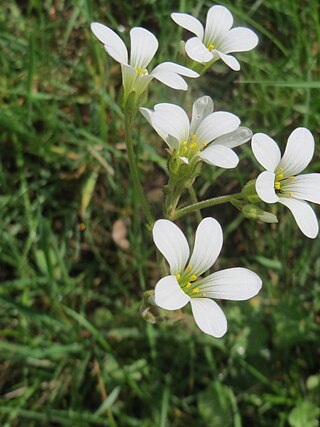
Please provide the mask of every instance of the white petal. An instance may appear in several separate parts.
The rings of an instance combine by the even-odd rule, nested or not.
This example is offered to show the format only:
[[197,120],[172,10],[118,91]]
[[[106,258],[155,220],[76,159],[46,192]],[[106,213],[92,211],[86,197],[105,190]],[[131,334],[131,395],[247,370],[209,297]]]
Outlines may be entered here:
[[258,177],[256,181],[256,185],[255,185],[258,196],[265,202],[268,203],[274,203],[278,201],[279,201],[279,197],[276,195],[274,187],[275,179],[275,175],[273,172],[267,171],[263,171]]
[[145,69],[153,58],[158,48],[158,42],[156,38],[152,33],[145,29],[140,27],[132,28],[130,32],[131,46],[130,65],[136,68],[140,68],[143,70]]
[[268,171],[274,172],[278,166],[280,162],[281,156],[280,150],[276,142],[271,138],[267,135],[263,133],[258,133],[253,135],[252,140],[252,149],[255,156],[258,162]]
[[148,109],[149,108],[140,107],[140,111],[141,113],[144,117],[151,125],[156,131],[163,140],[167,143],[168,143],[168,134],[155,126],[153,122],[154,110]]
[[214,106],[212,99],[208,96],[202,96],[195,101],[193,105],[192,116],[192,118],[190,128],[190,134],[194,134],[196,130],[200,124],[203,119],[213,112]]
[[240,119],[232,113],[224,112],[215,112],[208,115],[200,124],[195,134],[199,142],[209,143],[215,139],[223,135],[231,132],[238,128],[240,123]]
[[136,69],[130,66],[125,64],[121,64],[122,76],[123,85],[126,92],[130,92],[134,90],[135,82],[137,78],[137,76]]
[[190,300],[190,301],[194,318],[197,325],[202,331],[208,334],[217,338],[221,337],[226,333],[227,329],[227,321],[225,316],[222,310],[216,302],[210,299],[206,298],[194,298]]
[[222,52],[227,54],[233,52],[238,52],[247,51],[251,50],[257,46],[258,42],[258,38],[256,34],[251,30],[247,28],[238,27],[232,29],[224,35],[220,43],[216,48]]
[[171,275],[160,279],[155,288],[155,303],[160,307],[167,310],[175,310],[179,309],[183,307],[190,301],[190,297],[183,291],[177,281],[175,276]]
[[185,236],[182,232],[173,222],[164,219],[156,220],[153,230],[153,238],[156,245],[159,250],[169,263],[171,274],[177,274],[182,272],[189,257],[189,246]]
[[301,175],[296,176],[292,179],[287,180],[285,184],[281,186],[284,193],[292,193],[292,197],[297,199],[304,200],[320,204],[320,174],[316,173],[311,174],[307,174]]
[[217,258],[221,250],[223,242],[223,235],[221,226],[214,218],[208,217],[201,221],[197,229],[195,237],[195,242],[192,255],[189,264],[192,267],[189,273],[199,276],[213,265]]
[[154,107],[153,124],[155,129],[159,129],[163,132],[177,139],[180,143],[188,139],[190,126],[189,119],[185,111],[180,107],[174,104],[162,103],[158,104]]
[[179,75],[175,73],[163,70],[157,70],[157,72],[152,74],[154,77],[156,79],[167,86],[177,90],[187,90],[188,86],[185,80]]
[[160,72],[165,71],[174,73],[182,75],[188,77],[192,78],[196,78],[200,76],[199,75],[198,73],[188,68],[178,64],[171,62],[163,62],[153,69],[152,73],[155,77],[159,70]]
[[234,56],[225,54],[219,51],[216,51],[218,55],[226,65],[230,67],[231,69],[235,71],[239,71],[240,69],[240,65],[236,58]]
[[257,274],[245,268],[231,268],[225,270],[219,271],[212,274],[201,280],[198,285],[201,292],[205,293],[205,296],[209,298],[219,299],[234,300],[240,301],[249,299],[256,295],[261,290],[262,282]]
[[318,234],[319,228],[318,221],[316,216],[313,210],[310,205],[306,202],[301,200],[297,200],[293,198],[287,198],[281,197],[279,200],[280,203],[288,207],[291,211],[296,221],[298,226],[304,235],[310,238],[316,238]]
[[128,64],[128,54],[127,49],[124,43],[118,35],[112,30],[106,26],[99,23],[95,22],[91,24],[91,29],[94,34],[104,45],[105,49],[112,58],[118,62],[122,64]]
[[222,145],[218,145],[214,144],[203,150],[198,156],[203,159],[206,163],[216,166],[229,169],[234,168],[238,165],[239,159],[236,153],[231,149]]
[[221,136],[215,139],[215,144],[219,145],[223,145],[226,147],[233,148],[241,145],[249,141],[252,137],[252,131],[248,128],[240,126],[239,128],[234,131],[227,134]]
[[300,127],[294,130],[291,134],[288,139],[287,145],[279,166],[283,168],[286,176],[294,175],[298,174],[307,167],[313,156],[315,143],[313,137],[311,133],[308,129]]
[[193,37],[188,40],[185,45],[185,49],[188,56],[192,59],[196,61],[201,63],[205,63],[210,61],[213,59],[213,55],[206,47],[198,37]]
[[196,35],[198,37],[202,40],[203,38],[204,30],[202,25],[200,21],[196,18],[188,14],[182,13],[173,13],[172,12],[171,17],[177,24]]
[[233,24],[233,19],[232,15],[228,9],[219,5],[217,5],[210,8],[207,15],[206,24],[205,29],[204,42],[207,46],[212,43],[215,44],[215,42],[219,40],[222,35],[229,31]]

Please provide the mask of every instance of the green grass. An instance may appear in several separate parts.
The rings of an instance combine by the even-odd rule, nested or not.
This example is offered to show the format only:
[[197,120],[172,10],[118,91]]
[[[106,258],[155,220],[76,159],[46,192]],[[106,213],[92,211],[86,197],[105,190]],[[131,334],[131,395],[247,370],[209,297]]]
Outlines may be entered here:
[[[1,157],[0,230],[0,421],[1,427],[85,426],[200,427],[269,427],[274,426],[313,427],[317,425],[320,384],[319,367],[320,241],[306,239],[297,228],[288,211],[279,208],[280,224],[273,226],[246,221],[232,208],[207,209],[203,214],[215,216],[224,227],[224,249],[215,268],[245,266],[255,271],[264,279],[263,291],[252,302],[223,302],[229,323],[228,335],[219,340],[204,335],[196,327],[187,311],[180,322],[148,324],[139,316],[139,307],[144,290],[152,289],[160,275],[152,242],[132,189],[125,152],[122,114],[117,102],[121,83],[119,66],[109,58],[89,30],[90,21],[96,20],[115,28],[120,24],[125,26],[123,37],[127,40],[130,26],[142,25],[154,32],[161,43],[157,62],[173,59],[182,33],[170,19],[172,10],[195,13],[203,20],[212,2],[178,2],[142,0],[136,2],[75,0],[67,2],[34,0],[27,2],[8,0],[0,8],[0,149]],[[320,79],[319,68],[320,25],[318,1],[299,2],[294,0],[254,2],[237,0],[221,2],[231,9],[238,24],[251,26],[260,36],[259,46],[254,52],[239,54],[242,66],[240,73],[229,71],[219,63],[200,80],[191,82],[188,94],[179,94],[154,82],[147,106],[164,101],[178,102],[189,110],[195,97],[205,94],[212,96],[217,109],[231,111],[255,132],[264,132],[275,138],[283,149],[289,134],[296,126],[308,126],[319,142],[320,103],[319,92]],[[157,216],[161,216],[161,189],[166,180],[163,143],[143,120],[138,117],[135,135],[144,188],[153,203]],[[201,199],[239,190],[244,183],[257,175],[258,167],[248,145],[240,150],[242,160],[237,170],[225,171],[204,167],[196,186]],[[118,218],[126,221],[130,248],[124,251],[112,240],[112,226]],[[318,172],[320,167],[319,144],[309,171]],[[197,221],[190,217],[179,223],[189,234]]]

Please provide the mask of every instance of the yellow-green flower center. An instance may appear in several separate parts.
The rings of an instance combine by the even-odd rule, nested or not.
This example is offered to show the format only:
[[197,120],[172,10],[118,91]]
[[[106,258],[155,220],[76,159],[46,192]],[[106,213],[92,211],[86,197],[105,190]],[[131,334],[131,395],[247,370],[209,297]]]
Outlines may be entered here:
[[285,192],[283,187],[287,184],[288,184],[289,180],[294,180],[295,178],[294,176],[290,176],[286,177],[284,173],[284,168],[280,167],[276,169],[275,173],[275,177],[274,188],[276,191],[276,193],[280,193],[290,197],[291,199],[294,195],[294,193],[290,191],[289,192]]
[[193,267],[190,265],[188,265],[182,274],[178,274],[177,273],[176,278],[182,290],[188,295],[193,298],[194,297],[205,297],[206,295],[205,293],[201,293],[200,289],[197,284],[198,277],[194,274],[189,275]]
[[205,142],[199,142],[196,137],[197,136],[193,135],[187,140],[189,141],[186,140],[181,143],[178,155],[181,157],[185,157],[189,159],[191,159],[194,155],[199,154],[200,154],[201,150],[208,144]]

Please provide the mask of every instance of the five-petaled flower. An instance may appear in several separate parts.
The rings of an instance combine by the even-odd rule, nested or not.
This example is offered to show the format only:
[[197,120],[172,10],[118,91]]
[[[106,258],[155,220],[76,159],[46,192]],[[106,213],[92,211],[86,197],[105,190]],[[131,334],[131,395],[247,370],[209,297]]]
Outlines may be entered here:
[[317,218],[312,208],[306,201],[308,201],[320,204],[320,174],[316,173],[297,175],[306,168],[313,156],[315,144],[313,136],[308,129],[301,127],[294,130],[289,137],[283,157],[281,158],[280,150],[276,142],[266,134],[260,133],[255,134],[252,139],[252,146],[253,152],[257,160],[266,170],[259,175],[256,181],[256,190],[259,197],[266,203],[273,203],[278,202],[288,207],[291,211],[301,231],[309,238],[316,238],[319,228]]
[[246,300],[256,295],[262,287],[261,279],[253,272],[245,268],[232,268],[216,272],[202,278],[201,275],[213,265],[219,254],[222,246],[223,236],[220,224],[214,219],[209,217],[202,220],[196,231],[195,242],[192,255],[189,260],[189,246],[185,236],[179,228],[169,220],[161,219],[156,222],[153,229],[153,238],[157,247],[169,263],[171,274],[159,280],[155,288],[155,302],[157,306],[167,310],[178,310],[190,302],[195,322],[202,331],[215,337],[221,337],[227,332],[227,319],[219,306],[212,298],[231,300]]
[[205,29],[198,19],[188,14],[182,13],[172,13],[171,16],[176,23],[196,35],[186,42],[185,49],[188,56],[193,60],[202,63],[214,62],[220,58],[232,69],[236,71],[240,70],[240,65],[236,58],[228,54],[232,52],[240,52],[252,50],[258,44],[258,37],[253,31],[247,28],[239,27],[231,29],[233,23],[233,19],[232,15],[228,9],[219,5],[214,5],[209,10],[207,16]]
[[252,136],[252,132],[247,128],[243,127],[239,127],[240,119],[232,113],[226,112],[213,112],[213,100],[208,96],[202,96],[194,102],[191,123],[185,111],[180,107],[174,104],[164,103],[155,105],[154,110],[143,108],[139,108],[143,115],[167,144],[171,154],[175,153],[179,156],[181,160],[188,164],[192,159],[197,160],[201,159],[209,164],[225,168],[235,168],[240,160],[232,149],[248,141]]
[[157,66],[149,73],[147,68],[154,56],[158,48],[158,42],[155,36],[146,29],[139,27],[132,28],[130,32],[131,47],[130,62],[128,59],[128,52],[124,43],[121,39],[113,30],[102,24],[95,22],[91,24],[91,28],[96,37],[102,42],[107,53],[115,60],[121,64],[125,96],[135,91],[138,96],[144,92],[152,79],[155,78],[171,88],[183,90],[187,90],[187,84],[181,75],[194,78],[199,76],[197,73],[183,66],[170,62],[165,62]]

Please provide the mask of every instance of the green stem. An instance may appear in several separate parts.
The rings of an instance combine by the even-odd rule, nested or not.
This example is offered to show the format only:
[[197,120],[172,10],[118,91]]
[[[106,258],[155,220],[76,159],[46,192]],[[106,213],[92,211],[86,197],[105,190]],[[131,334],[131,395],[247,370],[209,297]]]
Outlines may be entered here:
[[150,227],[152,227],[154,223],[154,219],[148,202],[144,194],[141,186],[134,154],[132,139],[132,115],[126,111],[125,114],[125,131],[127,150],[128,157],[131,176],[132,178],[135,191],[143,208],[146,217]]
[[[198,201],[195,190],[194,189],[191,185],[188,189],[191,201],[193,204],[193,205],[198,203]],[[200,223],[202,219],[202,216],[200,210],[196,210],[195,212],[196,218],[198,223]]]
[[241,199],[243,196],[241,191],[240,193],[236,193],[231,195],[227,195],[209,199],[204,201],[198,202],[184,208],[178,210],[174,213],[171,216],[170,220],[175,220],[189,213],[202,209],[212,206],[214,206],[226,203],[231,202],[234,200]]

